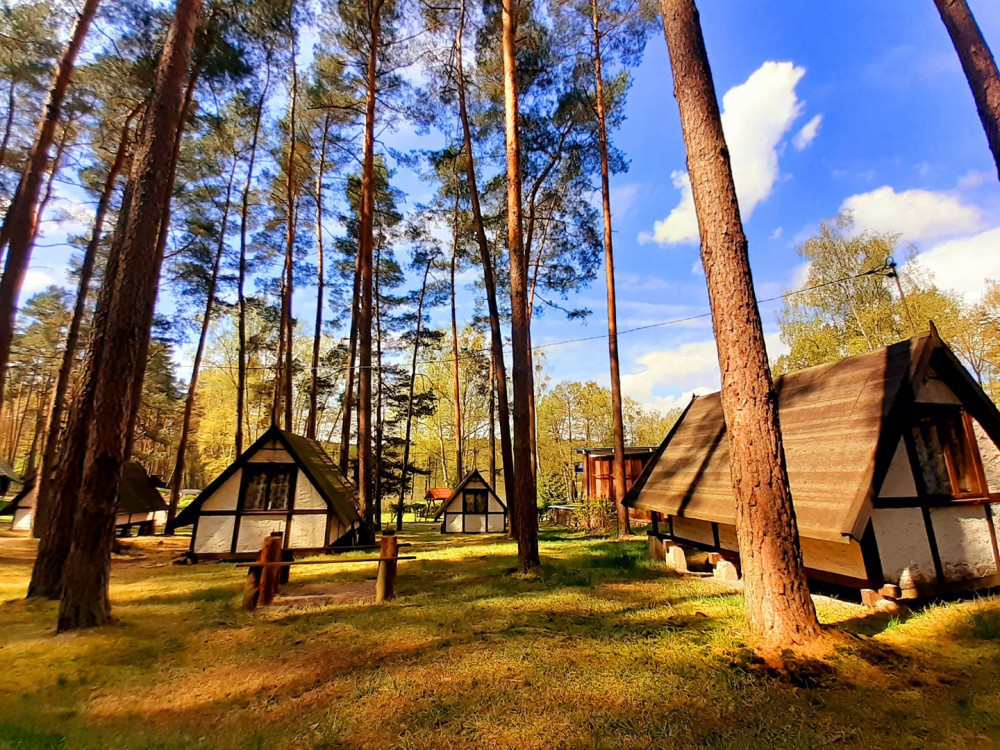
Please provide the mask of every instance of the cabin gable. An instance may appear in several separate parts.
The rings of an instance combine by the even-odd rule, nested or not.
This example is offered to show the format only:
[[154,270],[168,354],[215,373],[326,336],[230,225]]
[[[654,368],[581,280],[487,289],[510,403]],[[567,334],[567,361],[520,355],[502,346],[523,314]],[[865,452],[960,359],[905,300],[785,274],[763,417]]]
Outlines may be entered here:
[[444,502],[435,517],[441,519],[441,533],[498,533],[507,531],[507,509],[495,492],[475,469],[459,485],[448,500]]

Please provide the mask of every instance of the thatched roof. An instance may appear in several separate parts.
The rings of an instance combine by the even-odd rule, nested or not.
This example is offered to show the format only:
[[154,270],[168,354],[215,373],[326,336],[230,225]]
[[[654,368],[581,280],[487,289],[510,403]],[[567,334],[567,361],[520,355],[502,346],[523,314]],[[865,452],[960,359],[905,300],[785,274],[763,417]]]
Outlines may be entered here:
[[276,440],[286,449],[292,459],[316,488],[328,505],[344,524],[349,526],[361,520],[357,509],[358,498],[356,489],[339,470],[320,443],[272,426],[230,466],[195,498],[177,517],[170,529],[193,524],[202,505],[228,478],[245,465],[254,454],[270,442]]
[[[920,384],[931,375],[945,381],[994,442],[1000,444],[1000,412],[933,329],[929,333],[885,348],[776,378],[775,385],[790,485],[801,536],[834,541],[848,541],[848,535],[859,539],[868,521],[875,493],[883,481]],[[692,401],[630,491],[624,504],[643,510],[725,524],[735,524],[735,511],[729,467],[729,449],[719,392]]]

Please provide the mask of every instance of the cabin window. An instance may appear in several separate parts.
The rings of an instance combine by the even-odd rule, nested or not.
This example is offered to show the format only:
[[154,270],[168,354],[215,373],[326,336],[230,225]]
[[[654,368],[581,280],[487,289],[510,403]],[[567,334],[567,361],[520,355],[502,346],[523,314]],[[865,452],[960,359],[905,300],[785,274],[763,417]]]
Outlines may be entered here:
[[260,466],[247,465],[244,469],[244,501],[243,508],[247,511],[265,511],[288,510],[292,473],[295,467],[266,465]]
[[488,502],[486,490],[466,490],[464,494],[464,512],[467,514],[483,514],[487,513]]
[[983,492],[979,479],[977,460],[974,444],[970,438],[967,420],[962,412],[957,410],[944,410],[931,413],[918,419],[911,431],[925,487],[928,494],[955,497],[979,495]]

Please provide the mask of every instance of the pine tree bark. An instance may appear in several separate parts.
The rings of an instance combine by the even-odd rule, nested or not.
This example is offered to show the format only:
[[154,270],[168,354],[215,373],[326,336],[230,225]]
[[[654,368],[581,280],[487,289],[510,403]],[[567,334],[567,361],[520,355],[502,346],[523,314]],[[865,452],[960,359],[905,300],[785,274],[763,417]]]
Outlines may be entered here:
[[382,0],[374,0],[369,5],[369,56],[367,68],[367,82],[362,170],[359,243],[360,298],[358,333],[359,337],[358,460],[358,486],[361,515],[370,535],[374,528],[374,495],[372,440],[372,342],[373,304],[372,297],[373,275],[374,211],[374,134],[377,88],[377,63],[380,40]]
[[15,97],[16,85],[14,80],[9,81],[7,101],[7,113],[2,140],[0,140],[0,168],[6,165],[6,159],[12,128],[15,112]]
[[266,58],[266,69],[265,82],[255,111],[248,163],[246,181],[242,194],[241,207],[240,242],[237,285],[238,301],[238,359],[235,445],[236,459],[242,455],[244,439],[244,426],[246,418],[246,347],[247,343],[246,326],[247,312],[246,307],[245,284],[247,269],[247,241],[251,193],[263,111],[268,94],[271,74],[271,54],[269,49]]
[[172,534],[172,523],[177,514],[184,475],[186,451],[189,436],[202,360],[213,313],[222,259],[226,246],[226,237],[237,161],[234,157],[226,188],[225,205],[221,221],[216,251],[207,289],[205,308],[186,398],[176,458],[171,481],[171,496],[168,508],[166,533]]
[[418,299],[415,334],[408,391],[407,409],[404,438],[400,491],[397,512],[396,531],[402,531],[407,477],[409,464],[411,431],[413,415],[413,404],[418,358],[423,322],[423,308],[429,275],[435,256],[431,254],[427,260]]
[[375,370],[377,387],[375,390],[374,449],[373,487],[374,511],[374,529],[381,529],[383,463],[383,441],[384,429],[382,408],[383,404],[382,328],[380,280],[381,276],[381,237],[376,244],[374,268],[374,295],[375,341]]
[[516,49],[516,16],[518,9],[517,0],[503,0],[501,48],[503,64],[507,187],[508,250],[509,254],[513,375],[513,455],[515,475],[507,487],[512,487],[514,498],[507,501],[518,545],[518,568],[523,573],[539,565],[537,501],[535,479],[532,463],[531,439],[532,360],[530,348],[527,300],[527,270],[522,231],[522,180],[520,162]]
[[628,511],[622,503],[626,492],[625,449],[617,329],[616,296],[612,236],[612,218],[610,197],[609,154],[603,81],[600,19],[597,0],[591,0],[596,94],[596,111],[598,126],[598,144],[600,152],[607,303],[609,356],[614,453],[612,471],[614,498],[618,520],[618,534],[625,537],[631,533]]
[[1000,177],[1000,77],[995,60],[970,9],[966,0],[934,0],[936,6],[953,43],[973,94],[978,112]]
[[356,404],[355,394],[356,368],[357,352],[361,277],[360,268],[360,251],[356,258],[351,311],[351,325],[349,334],[348,357],[348,369],[345,387],[340,440],[340,448],[338,458],[338,468],[346,477],[349,469],[349,451],[353,409]]
[[[514,467],[506,367],[503,350],[504,346],[497,295],[497,287],[492,254],[486,234],[477,182],[471,129],[466,100],[466,83],[464,75],[462,53],[466,6],[465,0],[461,0],[459,22],[455,45],[456,55],[456,76],[459,112],[462,127],[465,156],[467,182],[476,238],[479,248],[490,323],[491,347],[496,393],[497,416],[501,448],[501,467],[506,488],[511,488],[514,476]],[[509,527],[514,528],[513,515]],[[494,475],[492,486],[496,487]]]
[[134,187],[126,209],[119,218],[115,242],[120,249],[112,275],[105,277],[106,305],[91,342],[92,357],[83,394],[92,393],[92,413],[101,417],[92,423],[83,466],[79,503],[74,521],[73,540],[66,562],[57,628],[59,632],[107,624],[111,618],[108,584],[117,495],[138,405],[137,391],[148,345],[162,254],[159,231],[172,186],[162,178],[162,165],[172,161],[184,104],[183,90],[202,0],[179,0],[157,71],[156,85],[140,143],[133,158],[130,179]]
[[746,611],[751,629],[765,648],[805,643],[819,635],[815,609],[808,590],[785,462],[777,406],[749,264],[747,242],[743,229],[714,85],[694,0],[660,0],[665,36],[668,45],[701,241],[701,252],[706,275],[722,380],[721,396],[730,449],[730,465],[736,509],[736,525],[745,590]]
[[462,406],[461,400],[459,348],[456,297],[456,277],[459,235],[459,198],[458,187],[456,183],[453,229],[453,243],[450,267],[450,288],[453,376],[453,382],[455,429],[456,477],[459,482],[464,478],[463,455]]
[[2,410],[4,385],[14,331],[18,298],[31,257],[33,226],[42,179],[49,162],[49,153],[77,57],[82,47],[100,0],[86,0],[73,26],[68,44],[62,54],[51,84],[34,143],[29,153],[28,161],[7,211],[0,232],[0,247],[7,245],[6,261],[0,284],[0,410]]
[[324,254],[322,221],[323,217],[323,201],[322,196],[330,115],[327,113],[324,118],[323,134],[321,139],[320,158],[316,179],[315,191],[316,213],[317,281],[317,303],[310,374],[310,387],[309,408],[307,420],[306,435],[309,439],[316,439],[318,411],[318,370],[322,336],[324,279]]

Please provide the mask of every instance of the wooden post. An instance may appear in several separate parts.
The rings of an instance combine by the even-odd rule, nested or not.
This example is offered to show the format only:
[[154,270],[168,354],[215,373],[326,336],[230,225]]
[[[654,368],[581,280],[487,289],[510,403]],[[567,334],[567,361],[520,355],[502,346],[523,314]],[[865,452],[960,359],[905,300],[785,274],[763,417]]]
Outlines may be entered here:
[[[252,611],[256,609],[258,605],[262,572],[263,568],[259,567],[249,567],[244,591],[243,604],[243,610]],[[262,551],[261,557],[264,556]]]
[[391,600],[394,596],[394,583],[397,567],[398,547],[397,540],[392,530],[385,530],[380,541],[380,558],[376,587],[375,603],[380,603]]
[[[270,566],[264,566],[261,574],[259,598],[259,605],[266,606],[271,604],[277,592],[281,573],[278,567]],[[261,562],[281,562],[283,536],[282,532],[277,532],[264,539],[260,558]]]

